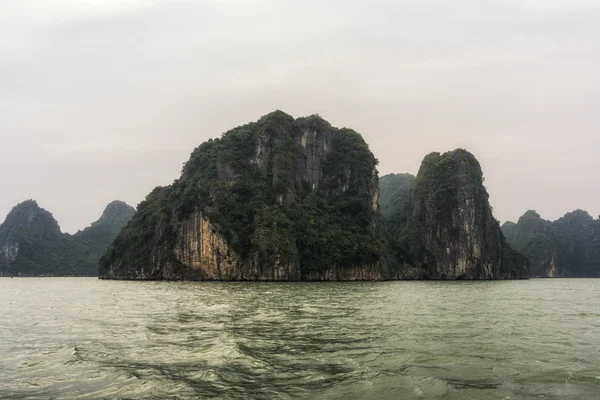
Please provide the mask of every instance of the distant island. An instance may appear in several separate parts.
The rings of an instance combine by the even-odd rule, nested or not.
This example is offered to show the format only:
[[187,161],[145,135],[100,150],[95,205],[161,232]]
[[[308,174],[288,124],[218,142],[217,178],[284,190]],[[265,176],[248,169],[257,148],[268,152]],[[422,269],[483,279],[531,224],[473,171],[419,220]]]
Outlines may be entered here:
[[107,206],[99,220],[73,235],[62,233],[58,224],[50,212],[43,209],[33,200],[28,200],[14,207],[0,226],[0,276],[98,276],[98,261],[120,230],[132,217],[135,212],[134,208],[121,201],[114,201]]
[[181,175],[172,185],[154,189],[139,206],[133,218],[119,234],[100,263],[100,279],[181,280],[263,280],[286,281],[419,279],[523,279],[529,276],[527,259],[512,249],[492,215],[480,165],[472,154],[461,149],[442,154],[434,153],[426,156],[416,177],[405,175],[378,178],[377,160],[360,134],[350,129],[333,127],[318,115],[296,118],[276,110],[254,122],[232,129],[220,138],[207,141],[194,150]]
[[595,219],[584,210],[576,210],[553,222],[544,220],[537,212],[530,210],[520,217],[517,223],[507,222],[501,227],[510,244],[529,259],[532,277],[600,277],[600,219]]

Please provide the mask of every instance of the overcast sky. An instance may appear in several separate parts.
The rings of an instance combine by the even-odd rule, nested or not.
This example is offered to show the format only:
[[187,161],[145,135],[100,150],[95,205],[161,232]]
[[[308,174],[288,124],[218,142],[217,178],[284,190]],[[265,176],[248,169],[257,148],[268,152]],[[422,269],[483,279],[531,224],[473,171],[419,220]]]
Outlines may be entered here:
[[394,171],[416,173],[424,154],[462,147],[472,151],[481,162],[497,219],[514,221],[528,209],[536,209],[545,219],[555,219],[576,208],[586,209],[596,217],[600,212],[600,0],[391,0],[387,1],[327,0],[278,1],[248,0],[0,0],[0,222],[16,203],[32,197],[54,214],[64,231],[74,232],[98,218],[107,203],[117,198],[136,206],[154,186],[172,183],[194,147],[208,139],[278,108],[296,117],[318,113],[337,127],[347,126],[361,132],[380,161],[380,175]]

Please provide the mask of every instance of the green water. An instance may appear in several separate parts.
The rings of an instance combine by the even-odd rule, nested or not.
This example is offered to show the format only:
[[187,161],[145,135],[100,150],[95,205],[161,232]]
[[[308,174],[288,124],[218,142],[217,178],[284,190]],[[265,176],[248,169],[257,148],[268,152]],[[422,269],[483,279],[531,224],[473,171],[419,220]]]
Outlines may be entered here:
[[0,280],[0,399],[198,398],[259,399],[600,399],[600,280],[543,280],[492,282],[397,282],[288,284],[276,283],[187,283],[102,281],[84,278],[17,278]]

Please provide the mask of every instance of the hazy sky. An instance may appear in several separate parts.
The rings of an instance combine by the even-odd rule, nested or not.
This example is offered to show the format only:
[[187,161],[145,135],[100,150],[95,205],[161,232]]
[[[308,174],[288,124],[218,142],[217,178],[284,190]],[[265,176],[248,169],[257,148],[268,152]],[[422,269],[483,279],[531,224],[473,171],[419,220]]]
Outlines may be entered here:
[[154,186],[172,183],[195,146],[235,126],[251,121],[278,108],[296,117],[318,113],[335,126],[348,126],[363,134],[380,161],[380,173],[416,172],[425,153],[465,147],[481,161],[497,219],[514,221],[528,209],[536,209],[545,219],[555,219],[568,211],[582,207],[597,217],[600,205],[600,0],[441,0],[337,1],[317,0],[287,1],[214,0],[210,1],[144,0],[0,0],[0,222],[14,204],[32,197],[55,215],[64,231],[73,232],[96,220],[109,200],[120,199],[136,206]]

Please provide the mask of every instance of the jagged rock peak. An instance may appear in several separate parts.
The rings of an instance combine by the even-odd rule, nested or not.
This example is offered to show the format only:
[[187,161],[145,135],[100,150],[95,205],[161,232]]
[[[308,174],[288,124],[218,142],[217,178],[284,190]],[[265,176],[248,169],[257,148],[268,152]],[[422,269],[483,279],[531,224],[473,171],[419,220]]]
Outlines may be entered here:
[[529,210],[525,212],[521,218],[532,218],[541,219],[541,217],[539,213],[536,212],[538,211],[533,210]]
[[412,180],[416,178],[415,175],[408,173],[390,173],[381,177],[381,180],[385,179],[390,181],[397,180]]
[[102,214],[99,220],[92,225],[99,224],[104,224],[117,225],[120,227],[124,225],[132,218],[135,213],[135,208],[120,200],[115,200],[108,204]]
[[60,226],[51,213],[38,205],[37,201],[29,199],[13,207],[7,216],[3,225],[6,230],[9,227],[19,227],[29,229],[38,233],[53,234],[61,234]]
[[562,222],[572,221],[576,221],[584,223],[590,223],[595,220],[594,219],[587,211],[579,209],[576,210],[568,213],[567,213],[561,218],[557,221],[564,221]]

